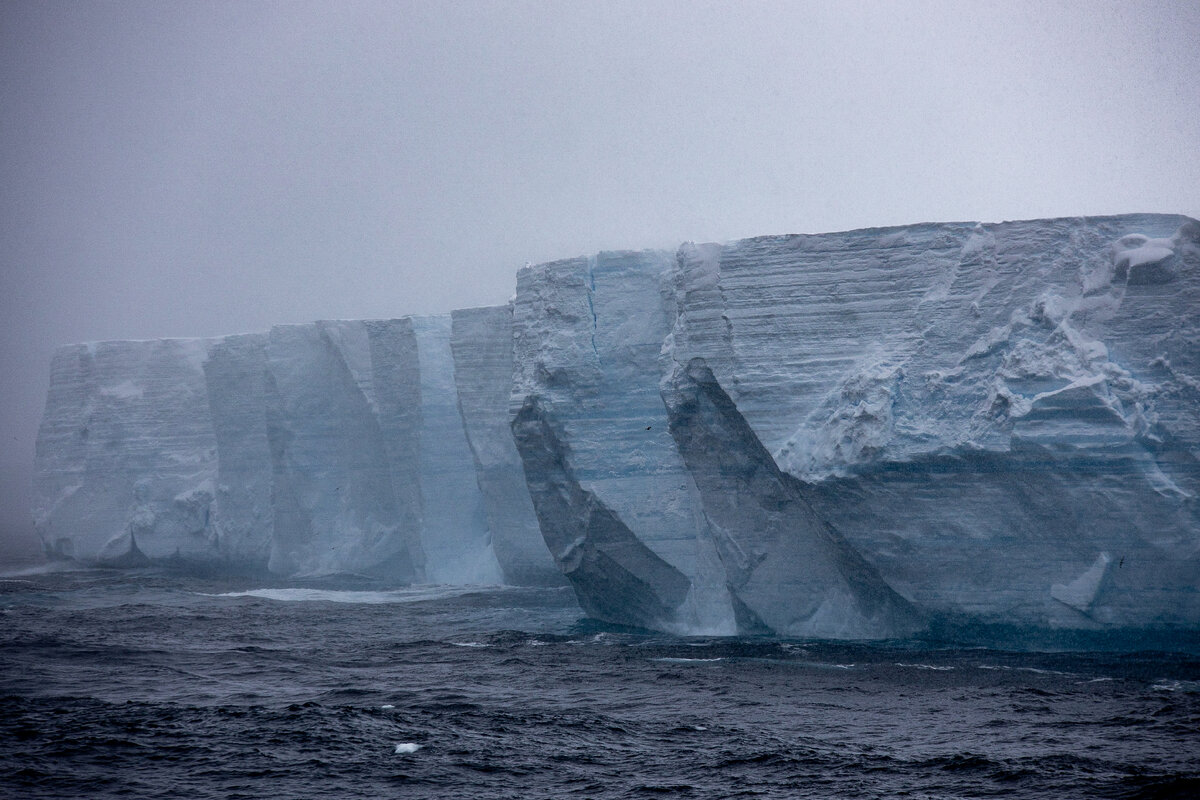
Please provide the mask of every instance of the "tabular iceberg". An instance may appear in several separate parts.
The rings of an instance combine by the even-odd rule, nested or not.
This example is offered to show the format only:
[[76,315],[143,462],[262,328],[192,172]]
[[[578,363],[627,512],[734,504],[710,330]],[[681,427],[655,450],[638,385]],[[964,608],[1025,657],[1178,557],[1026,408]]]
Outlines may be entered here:
[[49,553],[111,563],[166,559],[268,568],[283,575],[359,571],[413,581],[553,583],[568,580],[588,615],[613,622],[680,632],[866,638],[905,636],[939,621],[1078,629],[1200,628],[1200,223],[1177,215],[1130,215],[990,224],[956,223],[684,245],[676,251],[613,252],[522,268],[511,304],[427,318],[280,326],[267,333],[193,341],[117,342],[65,347],[56,354],[38,451],[35,518]]
[[[399,581],[474,583],[522,582],[557,574],[535,528],[511,536],[516,553],[502,563],[492,547],[474,461],[460,415],[450,343],[450,316],[410,319],[324,322],[277,326],[268,333],[210,339],[104,343],[63,347],[55,356],[45,419],[39,432],[34,515],[39,532],[50,554],[115,565],[162,561],[235,570],[264,570],[283,575],[371,574]],[[462,380],[471,381],[473,366],[465,365]],[[500,385],[506,403],[510,377]]]
[[519,274],[514,323],[519,357],[513,392],[514,430],[547,541],[591,614],[658,628],[766,630],[781,634],[862,637],[901,635],[934,619],[1073,628],[1197,625],[1200,620],[1200,379],[1200,224],[1183,217],[1146,215],[980,225],[943,224],[809,236],[764,237],[720,245],[684,245],[675,255],[619,253],[528,268]]

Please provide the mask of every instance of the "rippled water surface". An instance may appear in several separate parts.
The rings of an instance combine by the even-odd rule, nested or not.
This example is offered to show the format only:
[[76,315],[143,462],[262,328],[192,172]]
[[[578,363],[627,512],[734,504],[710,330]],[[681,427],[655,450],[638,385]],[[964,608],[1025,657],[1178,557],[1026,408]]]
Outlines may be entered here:
[[131,578],[104,571],[26,575],[0,580],[0,797],[266,798],[813,797],[1200,797],[1200,659],[1187,654],[1025,653],[919,645],[851,645],[747,639],[692,639],[604,629],[583,619],[568,589],[432,587],[395,590],[206,581],[146,573]]

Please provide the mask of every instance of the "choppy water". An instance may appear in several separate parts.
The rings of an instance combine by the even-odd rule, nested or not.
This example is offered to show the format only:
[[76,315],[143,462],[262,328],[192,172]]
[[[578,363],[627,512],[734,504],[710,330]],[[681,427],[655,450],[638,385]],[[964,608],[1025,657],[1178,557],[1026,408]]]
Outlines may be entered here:
[[853,797],[1200,797],[1200,658],[1178,654],[1032,654],[961,648],[679,638],[602,629],[583,620],[568,590],[426,588],[389,591],[360,586],[349,590],[206,581],[144,573],[131,580],[105,571],[0,579],[0,797],[264,798]]

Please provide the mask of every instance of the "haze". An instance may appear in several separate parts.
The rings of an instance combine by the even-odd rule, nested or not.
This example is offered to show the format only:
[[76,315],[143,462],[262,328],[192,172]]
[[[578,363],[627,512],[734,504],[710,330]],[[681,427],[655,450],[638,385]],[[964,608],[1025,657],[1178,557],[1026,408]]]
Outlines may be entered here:
[[34,444],[54,347],[83,340],[218,335],[322,318],[390,317],[507,301],[521,265],[610,248],[675,247],[681,242],[946,220],[998,220],[1151,211],[1200,215],[1200,10],[1195,3],[1007,2],[842,3],[427,3],[9,2],[0,7],[0,279],[3,337],[0,343],[0,564],[34,551],[29,505]]

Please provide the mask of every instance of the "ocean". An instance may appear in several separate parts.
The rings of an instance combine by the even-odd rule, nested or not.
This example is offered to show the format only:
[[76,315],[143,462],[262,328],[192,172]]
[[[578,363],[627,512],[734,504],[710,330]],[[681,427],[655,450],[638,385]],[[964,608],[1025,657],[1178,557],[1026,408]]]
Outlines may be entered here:
[[1200,798],[1200,655],[1194,652],[1019,652],[936,642],[858,644],[747,638],[678,637],[610,627],[585,619],[570,590],[496,587],[382,587],[363,582],[337,585],[195,578],[155,572],[80,571],[19,573],[0,580],[0,796],[10,798],[832,798]]

